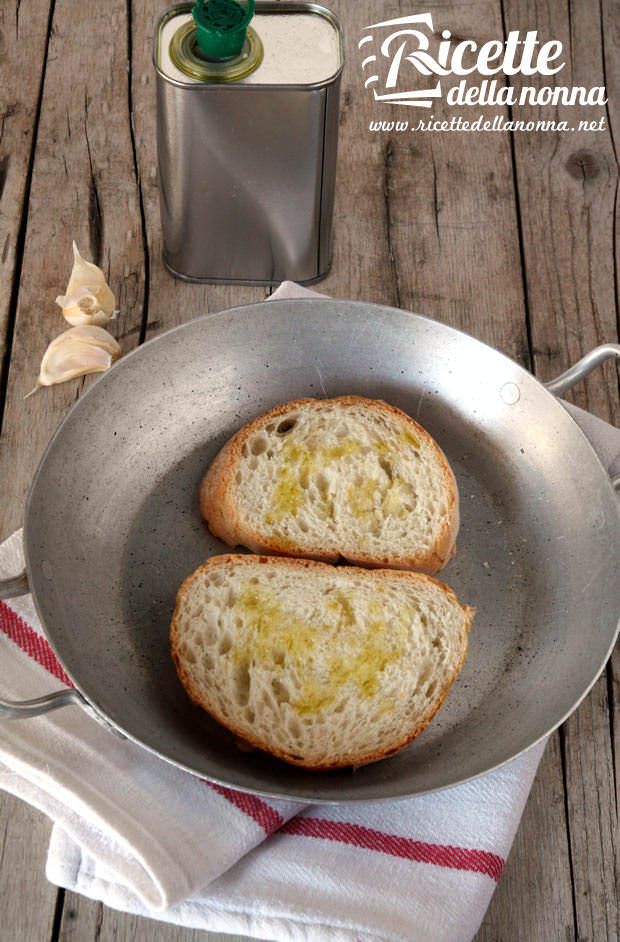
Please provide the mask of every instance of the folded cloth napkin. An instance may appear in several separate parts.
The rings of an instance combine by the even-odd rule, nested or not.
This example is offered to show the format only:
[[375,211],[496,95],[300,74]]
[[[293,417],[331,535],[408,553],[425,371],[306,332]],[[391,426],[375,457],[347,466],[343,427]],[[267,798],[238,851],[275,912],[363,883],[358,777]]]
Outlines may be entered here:
[[[44,812],[54,821],[46,871],[50,881],[116,908],[192,928],[242,934],[261,939],[301,942],[422,939],[426,942],[469,942],[478,930],[508,853],[545,744],[541,743],[493,773],[443,792],[389,803],[306,806],[290,801],[266,800],[200,780],[156,758],[133,743],[119,738],[74,705],[31,720],[0,720],[0,786]],[[70,683],[43,634],[30,596],[0,603],[0,697],[22,699],[44,694]],[[619,457],[618,431],[582,412],[588,421],[588,433],[608,467]],[[0,575],[17,574],[23,565],[20,533],[0,545]],[[313,293],[286,283],[274,296],[306,296]]]

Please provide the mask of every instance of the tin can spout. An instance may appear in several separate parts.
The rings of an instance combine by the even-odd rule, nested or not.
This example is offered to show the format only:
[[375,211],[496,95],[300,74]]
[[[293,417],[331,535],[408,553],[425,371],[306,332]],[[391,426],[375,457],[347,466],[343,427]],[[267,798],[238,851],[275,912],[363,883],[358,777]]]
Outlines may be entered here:
[[255,0],[202,0],[196,0],[192,10],[192,15],[196,25],[197,51],[201,57],[209,61],[223,61],[238,56],[241,52],[245,42],[247,29],[255,11]]

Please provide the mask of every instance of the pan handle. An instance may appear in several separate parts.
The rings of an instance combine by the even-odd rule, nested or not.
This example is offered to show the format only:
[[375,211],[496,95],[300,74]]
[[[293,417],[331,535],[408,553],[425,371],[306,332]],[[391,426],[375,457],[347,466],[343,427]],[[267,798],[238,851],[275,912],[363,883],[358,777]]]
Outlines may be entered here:
[[[84,700],[76,689],[65,689],[53,693],[29,700],[19,701],[12,701],[0,699],[0,719],[16,719],[34,717],[71,704],[84,705]],[[0,580],[0,600],[9,599],[28,594],[29,587],[25,569],[20,575]]]
[[26,571],[25,570],[17,576],[8,578],[0,579],[0,600],[6,600],[27,594],[30,592]]
[[[575,364],[555,379],[544,384],[546,388],[556,396],[560,396],[585,377],[597,367],[610,358],[620,359],[620,344],[608,343],[596,347],[582,358]],[[620,474],[616,474],[611,477],[611,483],[617,495],[620,496]]]
[[556,396],[561,396],[578,382],[585,378],[589,373],[608,359],[613,358],[620,358],[620,344],[608,343],[598,346],[592,350],[571,367],[555,379],[544,384],[546,388]]
[[71,704],[83,705],[84,701],[81,695],[75,689],[70,689],[56,692],[30,700],[16,701],[0,700],[0,719],[19,719],[37,716]]

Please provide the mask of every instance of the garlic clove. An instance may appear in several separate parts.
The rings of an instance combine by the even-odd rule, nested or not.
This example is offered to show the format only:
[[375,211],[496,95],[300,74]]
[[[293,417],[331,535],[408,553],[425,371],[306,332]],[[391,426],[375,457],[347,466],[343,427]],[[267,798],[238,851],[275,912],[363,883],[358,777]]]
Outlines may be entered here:
[[[63,307],[63,314],[66,320],[74,326],[85,325],[106,325],[113,316],[100,308],[98,298],[87,287],[79,289],[71,298],[72,303],[67,307]],[[62,307],[68,296],[60,296],[55,300]]]
[[81,325],[66,331],[58,337],[52,343],[70,335],[71,339],[79,341],[85,344],[92,344],[100,346],[112,354],[114,359],[121,354],[121,349],[119,344],[112,334],[98,325]]
[[56,297],[56,302],[62,309],[64,318],[73,325],[106,324],[114,315],[115,297],[107,284],[102,270],[94,264],[82,258],[75,242],[73,242],[74,262],[73,267],[65,295]]
[[104,371],[111,365],[112,359],[111,354],[107,351],[92,345],[85,349],[69,349],[65,346],[54,351],[50,354],[41,370],[39,380],[42,385],[51,386],[91,372]]
[[36,386],[28,396],[42,386],[50,386],[92,373],[105,371],[120,354],[122,350],[115,338],[107,331],[97,325],[81,325],[69,329],[51,341],[43,357]]

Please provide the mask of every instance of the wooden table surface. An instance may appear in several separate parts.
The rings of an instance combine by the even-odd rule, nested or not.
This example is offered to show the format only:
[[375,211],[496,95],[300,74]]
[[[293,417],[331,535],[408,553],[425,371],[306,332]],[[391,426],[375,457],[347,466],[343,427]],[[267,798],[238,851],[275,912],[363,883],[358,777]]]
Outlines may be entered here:
[[[423,313],[467,331],[509,355],[544,380],[553,377],[598,343],[618,340],[616,209],[618,180],[619,0],[476,0],[396,3],[389,0],[330,0],[345,27],[347,60],[342,99],[333,269],[319,288],[337,297],[382,302]],[[191,286],[175,281],[162,267],[155,148],[155,112],[151,41],[160,3],[56,0],[3,0],[0,9],[0,321],[1,366],[0,538],[21,525],[25,493],[45,444],[75,399],[92,380],[70,382],[23,400],[34,383],[43,349],[64,327],[53,298],[63,291],[70,268],[72,239],[108,273],[121,312],[113,327],[124,351],[198,314],[265,297],[264,288]],[[551,942],[574,939],[592,942],[618,939],[616,793],[618,666],[617,653],[586,700],[549,743],[503,876],[476,942]],[[607,108],[523,107],[519,118],[606,118],[604,132],[390,134],[369,132],[369,120],[382,117],[361,84],[357,43],[363,27],[382,18],[429,8],[458,35],[481,41],[528,28],[563,41],[566,61],[561,83],[608,87]],[[7,942],[116,940],[193,942],[214,937],[120,914],[48,884],[43,873],[50,823],[27,806],[3,794],[0,799],[0,937]],[[609,364],[575,391],[574,402],[618,425],[619,396],[617,371]],[[515,76],[514,85],[539,81]]]

